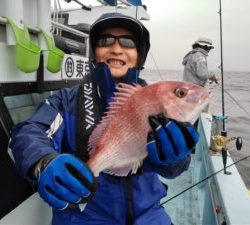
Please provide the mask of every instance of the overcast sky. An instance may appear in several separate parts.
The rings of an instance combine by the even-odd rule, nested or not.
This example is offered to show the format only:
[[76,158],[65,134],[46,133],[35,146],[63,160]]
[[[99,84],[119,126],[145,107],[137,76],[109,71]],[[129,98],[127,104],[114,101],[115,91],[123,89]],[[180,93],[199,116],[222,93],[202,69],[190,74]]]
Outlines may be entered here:
[[[208,59],[209,70],[217,70],[220,63],[220,18],[218,13],[219,9],[219,0],[142,0],[143,4],[147,5],[147,10],[151,16],[151,20],[143,22],[150,31],[151,37],[151,55],[149,55],[146,65],[147,68],[155,68],[154,62],[151,56],[152,55],[160,69],[183,69],[181,64],[183,56],[190,50],[193,43],[198,37],[208,37],[212,39],[214,43],[215,49],[210,52]],[[222,19],[223,41],[223,59],[225,71],[250,71],[250,0],[222,0]]]
[[[151,18],[149,21],[142,21],[149,30],[151,35],[151,49],[145,67],[153,69],[159,68],[160,69],[184,69],[181,64],[183,56],[190,50],[193,43],[199,37],[207,37],[212,39],[215,47],[209,54],[208,61],[209,70],[218,70],[221,61],[220,56],[220,29],[219,4],[219,0],[142,0],[142,3],[146,5]],[[225,71],[250,71],[250,0],[222,0],[222,20],[223,42],[223,59]],[[98,5],[97,0],[80,0],[85,4]],[[60,1],[66,4],[63,0]],[[72,2],[72,5],[76,4]]]

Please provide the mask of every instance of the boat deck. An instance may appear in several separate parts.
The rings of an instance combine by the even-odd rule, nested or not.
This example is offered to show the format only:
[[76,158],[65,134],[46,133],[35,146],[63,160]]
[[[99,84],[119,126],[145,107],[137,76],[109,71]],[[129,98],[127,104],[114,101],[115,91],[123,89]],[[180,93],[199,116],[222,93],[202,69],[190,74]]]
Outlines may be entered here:
[[[170,201],[163,205],[165,209],[170,216],[172,220],[173,224],[182,225],[192,224],[193,225],[200,225],[201,223],[199,208],[198,194],[197,187],[194,187],[176,197],[170,200]],[[174,196],[178,194],[187,188],[193,185],[193,181],[192,174],[194,167],[194,161],[192,160],[189,170],[185,172],[178,177],[174,179],[169,180],[162,178],[162,181],[168,185],[168,196],[162,199],[162,203],[166,201]]]

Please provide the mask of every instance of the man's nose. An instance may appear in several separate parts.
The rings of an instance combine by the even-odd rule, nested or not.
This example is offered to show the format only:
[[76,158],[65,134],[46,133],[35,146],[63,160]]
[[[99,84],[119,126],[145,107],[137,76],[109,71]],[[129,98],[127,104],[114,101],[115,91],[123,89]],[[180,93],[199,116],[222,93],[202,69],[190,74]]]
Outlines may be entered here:
[[118,52],[122,50],[122,46],[120,44],[118,40],[114,40],[116,41],[110,46],[113,51]]

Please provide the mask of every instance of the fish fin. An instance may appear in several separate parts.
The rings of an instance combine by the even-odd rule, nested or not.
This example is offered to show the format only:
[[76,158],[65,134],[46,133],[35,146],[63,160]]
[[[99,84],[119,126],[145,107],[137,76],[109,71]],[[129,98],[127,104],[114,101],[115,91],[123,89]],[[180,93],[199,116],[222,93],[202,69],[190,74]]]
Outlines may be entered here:
[[94,153],[94,149],[96,148],[96,145],[98,141],[105,131],[107,127],[112,119],[113,118],[105,116],[94,130],[90,136],[88,142],[88,149],[90,156]]
[[137,84],[130,85],[132,84],[119,83],[119,85],[115,88],[119,91],[114,93],[115,95],[112,102],[111,102],[107,108],[107,113],[106,111],[100,122],[89,137],[88,146],[88,150],[90,155],[93,154],[95,148],[98,141],[103,134],[110,123],[119,110],[120,110],[126,101],[135,93],[139,90],[143,88],[143,87]]
[[141,162],[140,161],[136,161],[136,162],[130,164],[124,167],[114,169],[110,169],[104,170],[105,173],[116,176],[127,176],[129,174],[135,174],[140,167],[141,166]]

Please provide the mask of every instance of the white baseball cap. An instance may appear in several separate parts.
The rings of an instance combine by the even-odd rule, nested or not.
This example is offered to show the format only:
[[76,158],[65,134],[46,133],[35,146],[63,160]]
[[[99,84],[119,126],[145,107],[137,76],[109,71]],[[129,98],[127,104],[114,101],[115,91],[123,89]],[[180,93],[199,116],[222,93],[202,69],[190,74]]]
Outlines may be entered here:
[[201,37],[197,39],[194,44],[197,44],[201,46],[206,46],[211,48],[212,50],[214,47],[212,43],[212,40],[208,38]]

